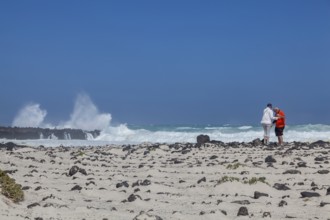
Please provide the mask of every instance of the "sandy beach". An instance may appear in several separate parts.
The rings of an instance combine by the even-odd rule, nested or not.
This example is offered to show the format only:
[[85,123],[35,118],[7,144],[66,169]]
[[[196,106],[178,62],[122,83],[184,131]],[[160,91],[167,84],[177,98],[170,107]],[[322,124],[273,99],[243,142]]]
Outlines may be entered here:
[[40,147],[0,147],[0,168],[21,185],[24,192],[24,200],[18,203],[14,203],[3,195],[0,196],[0,219],[12,220],[21,219],[45,220],[50,219],[84,219],[117,220],[150,219],[265,219],[330,219],[330,143],[326,142],[305,143],[293,142],[280,147],[273,145],[265,146],[258,140],[248,143],[227,143],[217,142],[198,145],[194,143],[160,144],[147,144],[121,146],[59,147],[50,148]]

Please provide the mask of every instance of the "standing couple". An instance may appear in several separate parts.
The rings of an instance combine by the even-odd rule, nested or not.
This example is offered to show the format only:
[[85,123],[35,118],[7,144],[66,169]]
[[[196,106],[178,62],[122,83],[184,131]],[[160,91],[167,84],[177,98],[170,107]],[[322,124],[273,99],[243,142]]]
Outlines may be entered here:
[[276,106],[273,110],[272,104],[269,103],[265,109],[264,109],[262,118],[261,123],[263,127],[264,131],[264,144],[269,144],[270,130],[273,124],[275,124],[275,133],[278,138],[278,145],[282,145],[283,143],[283,131],[285,127],[285,116],[284,112],[277,107]]

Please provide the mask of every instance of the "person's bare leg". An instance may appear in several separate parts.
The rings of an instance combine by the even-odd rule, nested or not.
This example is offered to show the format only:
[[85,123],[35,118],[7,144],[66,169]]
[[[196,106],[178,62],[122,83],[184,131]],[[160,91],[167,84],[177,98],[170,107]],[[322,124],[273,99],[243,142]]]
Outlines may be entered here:
[[283,144],[283,136],[278,136],[278,144],[281,145]]
[[279,136],[279,141],[280,145],[283,145],[283,136]]

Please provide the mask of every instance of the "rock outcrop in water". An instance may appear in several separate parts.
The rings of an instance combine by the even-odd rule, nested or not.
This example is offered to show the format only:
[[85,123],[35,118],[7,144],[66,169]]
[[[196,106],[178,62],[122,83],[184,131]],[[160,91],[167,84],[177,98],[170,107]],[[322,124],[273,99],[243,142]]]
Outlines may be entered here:
[[38,128],[26,127],[28,128],[14,127],[0,127],[0,139],[15,139],[19,140],[36,139],[57,139],[61,140],[72,139],[85,140],[89,138],[89,137],[93,137],[94,138],[100,135],[100,131],[98,130],[90,131],[86,131],[79,129],[60,129]]

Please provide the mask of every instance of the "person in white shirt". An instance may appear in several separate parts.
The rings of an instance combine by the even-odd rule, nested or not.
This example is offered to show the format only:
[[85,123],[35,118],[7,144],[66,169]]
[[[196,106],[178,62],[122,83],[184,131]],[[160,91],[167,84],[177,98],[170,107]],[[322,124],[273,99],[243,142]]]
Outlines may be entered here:
[[274,120],[277,120],[277,117],[274,116],[274,113],[272,109],[272,104],[269,103],[265,109],[264,109],[262,118],[261,123],[263,127],[264,133],[264,144],[269,144],[270,130],[272,126]]

